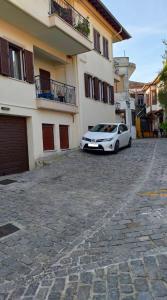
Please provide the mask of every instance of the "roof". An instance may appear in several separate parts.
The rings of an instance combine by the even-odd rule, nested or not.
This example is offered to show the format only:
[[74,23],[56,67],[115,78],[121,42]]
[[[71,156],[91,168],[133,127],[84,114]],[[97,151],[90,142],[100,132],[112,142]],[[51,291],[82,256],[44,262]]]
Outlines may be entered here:
[[107,7],[103,4],[101,0],[88,0],[88,1],[100,14],[115,30],[121,36],[123,40],[132,38],[131,37],[131,36],[119,22],[112,14]]
[[143,88],[143,86],[147,83],[132,81],[130,81],[129,86],[130,89],[138,89]]

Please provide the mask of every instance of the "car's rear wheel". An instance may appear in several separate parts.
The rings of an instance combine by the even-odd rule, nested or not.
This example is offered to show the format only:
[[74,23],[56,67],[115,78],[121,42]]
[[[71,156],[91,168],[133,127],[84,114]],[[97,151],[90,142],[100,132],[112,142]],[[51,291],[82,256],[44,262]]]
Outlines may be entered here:
[[132,138],[129,139],[128,147],[130,148],[132,145]]
[[119,151],[119,141],[117,140],[115,144],[114,151],[114,152],[116,155]]

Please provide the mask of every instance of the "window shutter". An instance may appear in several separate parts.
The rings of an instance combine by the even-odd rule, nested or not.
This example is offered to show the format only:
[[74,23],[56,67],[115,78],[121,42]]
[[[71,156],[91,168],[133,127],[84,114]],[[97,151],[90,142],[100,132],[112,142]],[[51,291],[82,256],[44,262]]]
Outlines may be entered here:
[[0,38],[0,74],[7,76],[10,76],[10,72],[9,55],[9,45],[8,41],[2,38]]
[[109,88],[109,93],[110,97],[109,95],[110,103],[112,105],[114,105],[115,101],[114,100],[114,88],[115,87],[111,86]]
[[95,28],[94,31],[94,48],[97,49],[97,36]]
[[27,50],[24,50],[24,72],[25,80],[28,82],[33,84],[34,82],[34,70],[33,57],[33,53]]
[[94,49],[100,53],[101,53],[100,50],[100,33],[96,30],[94,28]]
[[107,91],[108,84],[105,82],[103,82],[103,100],[106,104],[108,102],[108,98]]
[[85,96],[88,98],[90,98],[90,76],[89,75],[85,73],[84,75],[85,79]]
[[99,98],[99,79],[96,77],[93,78],[94,82],[94,98],[95,100],[99,100],[100,96]]
[[106,47],[105,38],[103,36],[103,56],[106,57]]

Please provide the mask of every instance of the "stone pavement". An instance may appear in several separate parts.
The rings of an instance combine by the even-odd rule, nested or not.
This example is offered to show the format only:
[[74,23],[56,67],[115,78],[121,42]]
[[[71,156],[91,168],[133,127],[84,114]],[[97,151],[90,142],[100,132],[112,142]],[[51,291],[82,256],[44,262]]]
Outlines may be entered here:
[[162,139],[156,140],[140,140],[135,142],[132,148],[123,150],[117,155],[101,155],[82,153],[78,151],[59,157],[52,165],[42,169],[11,177],[18,181],[8,186],[0,186],[0,201],[1,205],[0,218],[1,225],[11,222],[21,228],[18,232],[0,240],[0,299],[35,299],[86,300],[145,299],[167,299],[167,167],[167,139]]

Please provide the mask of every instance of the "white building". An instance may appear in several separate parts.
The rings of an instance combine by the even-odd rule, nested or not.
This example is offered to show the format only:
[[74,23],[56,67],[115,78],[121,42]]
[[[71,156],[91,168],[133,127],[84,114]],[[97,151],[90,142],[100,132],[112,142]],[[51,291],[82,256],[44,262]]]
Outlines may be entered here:
[[58,151],[78,147],[80,138],[87,129],[99,122],[115,121],[115,110],[113,92],[114,78],[112,48],[114,43],[131,37],[127,32],[100,1],[88,0],[83,1],[73,0],[66,1],[62,0],[0,0],[0,131],[0,175],[15,173],[34,168],[36,163],[47,156],[52,156]]
[[114,80],[115,94],[116,119],[117,122],[123,122],[127,124],[131,131],[133,139],[134,138],[136,138],[135,116],[135,102],[134,98],[131,97],[129,91],[129,80],[136,68],[136,64],[129,62],[129,57],[115,57],[114,60],[115,76]]

